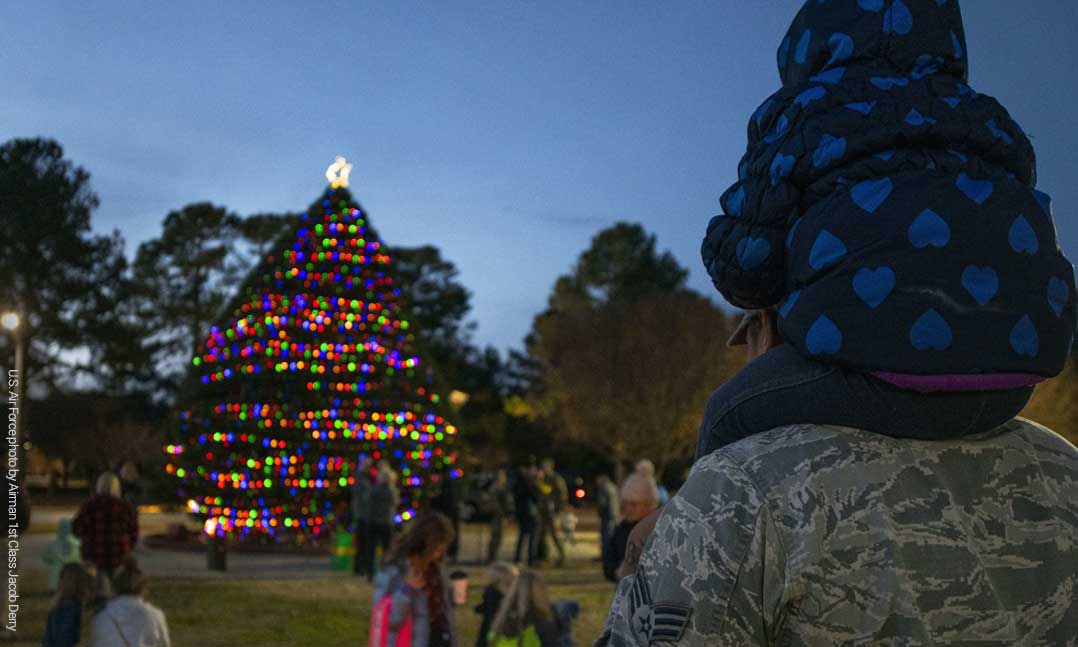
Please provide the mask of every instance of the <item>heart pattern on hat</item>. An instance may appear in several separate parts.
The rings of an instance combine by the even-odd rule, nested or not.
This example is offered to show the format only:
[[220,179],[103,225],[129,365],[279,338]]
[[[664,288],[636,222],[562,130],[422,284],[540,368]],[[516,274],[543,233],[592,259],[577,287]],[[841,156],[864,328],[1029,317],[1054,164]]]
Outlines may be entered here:
[[891,6],[884,14],[884,33],[891,33],[899,35],[907,35],[913,30],[913,17],[908,7],[900,0],[894,0]]
[[826,134],[821,137],[819,144],[813,154],[813,166],[816,168],[823,168],[842,158],[846,151],[847,143],[845,138],[837,138]]
[[874,213],[890,195],[893,189],[893,181],[888,177],[863,181],[853,186],[850,193],[853,201],[860,208],[870,213]]
[[984,306],[994,297],[998,290],[999,284],[997,272],[989,266],[981,267],[970,265],[965,268],[961,277],[962,285],[978,304]]
[[810,354],[819,355],[835,354],[840,350],[843,340],[842,333],[832,320],[825,316],[820,316],[809,329],[806,335],[806,346]]
[[953,338],[951,328],[944,318],[934,309],[928,309],[915,321],[910,330],[910,340],[913,347],[918,350],[935,350],[940,351],[945,350],[952,344]]
[[994,190],[993,183],[989,180],[976,180],[972,178],[967,174],[962,172],[956,180],[956,185],[961,192],[974,202],[979,205],[983,204],[992,194]]
[[854,275],[852,283],[855,294],[871,308],[875,308],[881,304],[891,292],[895,285],[895,273],[890,267],[880,267],[875,269],[863,268],[857,271]]
[[925,248],[929,246],[944,248],[950,242],[950,228],[940,215],[930,209],[924,209],[913,221],[908,230],[908,239],[915,248]]
[[765,238],[759,238],[745,237],[738,241],[736,253],[739,264],[743,270],[750,270],[762,264],[768,257],[771,251],[770,244]]
[[1029,222],[1024,216],[1019,215],[1014,220],[1008,232],[1008,241],[1012,249],[1016,252],[1032,255],[1038,251],[1039,245],[1036,234]]
[[1035,327],[1029,316],[1025,315],[1017,322],[1010,333],[1009,340],[1012,348],[1017,354],[1035,358],[1039,351],[1039,336]]
[[826,266],[837,261],[847,254],[847,249],[844,243],[838,238],[826,230],[822,230],[818,235],[810,251],[809,262],[810,266],[815,270],[820,270]]
[[1049,278],[1047,286],[1047,297],[1050,307],[1057,317],[1062,315],[1062,312],[1069,299],[1069,289],[1065,281],[1057,277],[1053,276]]

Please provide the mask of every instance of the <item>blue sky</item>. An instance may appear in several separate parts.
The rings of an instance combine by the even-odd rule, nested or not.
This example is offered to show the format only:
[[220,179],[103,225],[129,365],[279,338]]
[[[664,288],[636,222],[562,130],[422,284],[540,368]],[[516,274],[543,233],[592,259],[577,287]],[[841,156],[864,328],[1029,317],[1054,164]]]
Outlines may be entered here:
[[[706,2],[275,2],[5,3],[0,12],[3,35],[0,45],[0,137],[47,136],[60,140],[68,157],[89,170],[102,203],[94,218],[96,230],[120,229],[131,250],[158,232],[165,213],[190,202],[211,200],[243,214],[303,209],[323,190],[325,166],[339,153],[353,161],[352,188],[389,244],[435,244],[460,267],[462,281],[473,291],[479,343],[517,347],[554,283],[600,229],[619,220],[641,221],[690,271],[690,286],[716,298],[698,257],[699,242],[743,151],[748,114],[778,86],[774,51],[801,2],[793,0],[713,0]],[[968,0],[963,3],[974,89],[997,96],[1032,137],[1039,157],[1039,186],[1052,195],[1062,247],[1072,260],[1078,259],[1078,123],[1078,3],[1071,0]]]

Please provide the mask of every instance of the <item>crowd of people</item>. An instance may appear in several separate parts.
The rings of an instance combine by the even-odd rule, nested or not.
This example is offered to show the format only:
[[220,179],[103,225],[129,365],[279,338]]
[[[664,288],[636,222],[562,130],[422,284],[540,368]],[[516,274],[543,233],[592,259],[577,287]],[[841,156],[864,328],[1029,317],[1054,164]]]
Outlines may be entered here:
[[[518,531],[512,562],[530,566],[549,560],[559,567],[566,562],[566,545],[575,545],[575,532],[579,519],[570,505],[569,488],[565,478],[555,470],[555,461],[530,459],[516,469],[499,469],[477,487],[482,491],[470,504],[481,518],[489,519],[489,538],[483,556],[487,565],[498,561],[509,525],[514,521]],[[373,462],[366,458],[360,460],[355,482],[351,489],[350,505],[356,557],[354,572],[369,579],[374,577],[379,555],[387,555],[400,501],[395,472],[386,461]],[[447,548],[447,556],[452,562],[458,558],[462,501],[457,480],[444,479],[427,505],[446,516],[454,529],[454,537]],[[601,543],[604,552],[615,521],[623,515],[624,497],[606,476],[600,476],[596,483],[602,520]],[[651,462],[643,460],[631,478],[649,482],[659,504],[665,501],[666,491],[655,479]]]
[[[418,517],[401,526],[397,475],[387,461],[361,460],[349,503],[355,546],[354,573],[373,582],[372,644],[420,647],[457,644],[452,609],[467,602],[456,590],[450,571],[459,541],[460,502],[456,482],[447,480]],[[133,463],[99,475],[91,495],[80,507],[74,518],[59,519],[55,537],[43,554],[54,604],[47,617],[42,647],[72,647],[80,643],[98,647],[122,645],[169,646],[168,624],[162,611],[146,601],[147,581],[133,553],[140,537],[137,505],[141,492]],[[574,600],[549,600],[542,577],[533,568],[547,560],[560,567],[566,560],[566,545],[574,544],[577,519],[569,502],[569,487],[552,460],[529,460],[515,470],[499,469],[487,483],[482,501],[490,529],[490,541],[483,547],[491,578],[475,611],[482,619],[476,646],[568,647],[573,644],[572,623],[580,608]],[[596,479],[596,499],[600,521],[600,557],[605,575],[612,579],[624,556],[629,530],[662,502],[666,491],[656,482],[651,462],[641,461],[619,488],[605,475]],[[500,560],[509,525],[515,520],[519,530],[512,561]]]
[[[466,600],[455,595],[450,569],[458,559],[460,502],[456,483],[444,481],[417,518],[402,526],[392,524],[399,496],[390,464],[362,459],[352,493],[351,506],[356,547],[355,574],[374,580],[370,645],[406,645],[424,647],[456,644],[452,609]],[[481,618],[477,647],[498,646],[567,647],[573,644],[572,623],[579,610],[575,600],[548,600],[542,578],[534,568],[543,563],[561,567],[567,561],[566,546],[574,544],[577,518],[570,503],[569,486],[552,461],[530,459],[514,470],[499,469],[482,482],[481,510],[489,520],[490,538],[480,559],[489,566],[490,580],[475,611]],[[599,546],[603,574],[611,581],[618,580],[632,529],[669,499],[666,489],[656,480],[652,462],[641,459],[619,487],[605,474],[596,479],[595,500],[600,523]],[[518,531],[511,561],[500,559],[508,525],[514,520]]]
[[89,613],[89,645],[95,647],[139,646],[144,647],[167,647],[171,644],[166,620],[162,611],[146,601],[147,581],[133,554],[139,535],[137,503],[139,493],[137,468],[129,461],[116,473],[108,470],[97,478],[93,494],[80,508],[74,519],[62,519],[58,522],[56,539],[47,547],[43,558],[48,568],[48,585],[55,602],[47,615],[42,647],[75,647],[84,637],[84,614]]
[[[455,582],[448,570],[446,562],[449,546],[456,537],[450,518],[437,512],[425,512],[409,523],[386,554],[374,580],[373,603],[369,644],[373,647],[453,647],[458,644],[453,608],[467,603],[466,591],[455,588]],[[542,577],[531,569],[521,569],[503,560],[490,564],[490,581],[483,591],[480,604],[473,611],[480,616],[480,628],[475,647],[573,647],[572,624],[579,612],[579,605],[573,600],[549,600]]]

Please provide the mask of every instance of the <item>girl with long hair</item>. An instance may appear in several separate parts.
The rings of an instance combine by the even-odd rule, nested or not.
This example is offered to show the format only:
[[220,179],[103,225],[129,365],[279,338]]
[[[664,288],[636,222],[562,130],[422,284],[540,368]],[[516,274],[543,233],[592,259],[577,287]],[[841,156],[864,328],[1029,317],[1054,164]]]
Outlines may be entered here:
[[75,562],[62,565],[57,579],[56,594],[54,605],[47,616],[45,633],[42,640],[42,647],[72,647],[80,642],[81,636],[81,627],[82,609],[93,599],[95,574],[93,566]]
[[454,536],[451,522],[444,515],[427,512],[414,519],[388,553],[374,581],[374,605],[376,614],[385,607],[379,603],[389,597],[388,611],[384,617],[372,619],[372,634],[378,629],[385,632],[384,636],[372,636],[372,643],[377,642],[394,647],[398,646],[398,639],[410,633],[410,647],[455,647],[456,643],[449,585],[443,569],[445,554]]

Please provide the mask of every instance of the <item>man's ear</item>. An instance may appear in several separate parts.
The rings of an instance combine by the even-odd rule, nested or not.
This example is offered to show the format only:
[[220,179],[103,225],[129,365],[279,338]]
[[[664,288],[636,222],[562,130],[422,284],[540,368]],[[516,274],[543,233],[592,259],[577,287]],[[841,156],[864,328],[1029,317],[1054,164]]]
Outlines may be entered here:
[[778,318],[777,311],[772,308],[764,308],[760,313],[761,334],[766,335],[767,345],[768,349],[781,345],[783,341],[778,329]]

